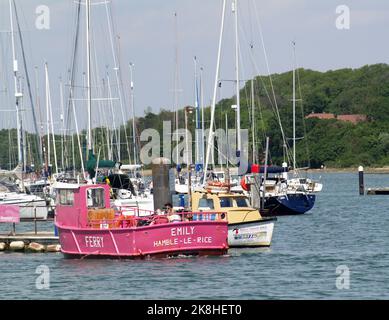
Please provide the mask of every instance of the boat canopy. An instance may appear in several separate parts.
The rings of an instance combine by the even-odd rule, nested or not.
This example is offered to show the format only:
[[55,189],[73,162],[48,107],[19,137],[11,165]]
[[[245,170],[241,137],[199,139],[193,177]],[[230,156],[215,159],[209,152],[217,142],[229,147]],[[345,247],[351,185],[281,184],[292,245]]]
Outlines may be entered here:
[[89,155],[88,159],[89,159],[86,164],[86,168],[90,176],[90,178],[94,178],[96,174],[96,172],[95,170],[98,165],[98,168],[114,168],[116,164],[116,162],[109,160],[101,160],[97,162],[97,160],[92,150],[89,150]]
[[124,164],[122,165],[121,165],[119,169],[125,171],[134,171],[138,169],[140,169],[144,166],[140,164],[134,164],[132,165],[128,164]]
[[[250,164],[248,168],[248,172],[246,173],[263,173],[265,172],[265,168],[266,166],[262,165],[252,164]],[[280,173],[284,172],[288,172],[289,170],[288,168],[277,166],[267,166],[267,171],[267,173],[272,174]]]
[[80,184],[76,183],[59,182],[55,182],[53,185],[53,188],[56,189],[74,189],[72,190],[78,189],[80,188]]

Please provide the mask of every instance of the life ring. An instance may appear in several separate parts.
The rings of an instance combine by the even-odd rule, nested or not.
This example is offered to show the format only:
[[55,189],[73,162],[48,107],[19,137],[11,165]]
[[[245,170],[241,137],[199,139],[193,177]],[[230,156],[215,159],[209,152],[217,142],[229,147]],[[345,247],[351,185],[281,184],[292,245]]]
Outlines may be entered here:
[[210,187],[227,188],[231,185],[230,184],[225,182],[214,181],[210,181],[209,183],[208,181],[208,186]]
[[223,192],[228,191],[229,187],[230,189],[230,184],[228,183],[216,181],[211,181],[207,183],[206,191],[211,193],[214,192]]

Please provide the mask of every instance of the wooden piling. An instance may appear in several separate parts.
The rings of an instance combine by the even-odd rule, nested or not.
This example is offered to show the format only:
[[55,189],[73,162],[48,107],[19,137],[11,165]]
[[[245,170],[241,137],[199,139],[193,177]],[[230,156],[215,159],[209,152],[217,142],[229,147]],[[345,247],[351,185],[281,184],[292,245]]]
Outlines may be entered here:
[[364,187],[364,170],[362,166],[360,166],[358,167],[359,177],[359,193],[360,195],[364,195],[365,194]]
[[[170,189],[169,168],[170,170],[170,160],[166,158],[157,158],[152,161],[152,170],[153,192],[154,208],[155,210],[163,208],[166,203],[172,203],[172,195]],[[174,180],[170,182],[172,182],[174,186]]]

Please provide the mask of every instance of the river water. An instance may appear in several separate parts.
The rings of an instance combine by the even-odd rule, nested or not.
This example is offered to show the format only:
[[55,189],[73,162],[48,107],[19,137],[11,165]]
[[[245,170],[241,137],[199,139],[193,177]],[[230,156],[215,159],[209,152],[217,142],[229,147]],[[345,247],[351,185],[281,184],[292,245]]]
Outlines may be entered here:
[[[311,175],[316,179],[320,178],[324,186],[312,210],[305,215],[279,217],[274,230],[272,247],[264,249],[230,249],[228,255],[221,257],[200,257],[144,260],[80,260],[64,259],[62,254],[51,253],[33,254],[0,252],[0,299],[191,299],[370,299],[389,299],[389,196],[358,196],[358,173],[324,173]],[[389,186],[389,175],[372,174],[365,177],[366,186]],[[42,265],[49,270],[49,288],[38,290],[36,283],[39,276],[37,268]],[[2,232],[9,227],[2,225]]]

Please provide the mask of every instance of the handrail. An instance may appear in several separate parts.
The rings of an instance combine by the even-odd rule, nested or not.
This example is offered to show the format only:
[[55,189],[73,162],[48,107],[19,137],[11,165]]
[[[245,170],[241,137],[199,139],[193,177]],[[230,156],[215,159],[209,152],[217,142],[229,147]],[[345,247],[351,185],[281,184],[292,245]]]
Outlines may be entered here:
[[[169,221],[169,215],[165,214],[155,214],[147,216],[123,215],[119,215],[112,219],[89,219],[87,226],[91,228],[105,229],[114,228],[139,227],[151,225],[156,224],[160,224],[180,222],[216,222],[227,221],[227,212],[173,212],[172,215],[181,215],[181,221]],[[106,228],[102,228],[103,225],[108,227]]]

